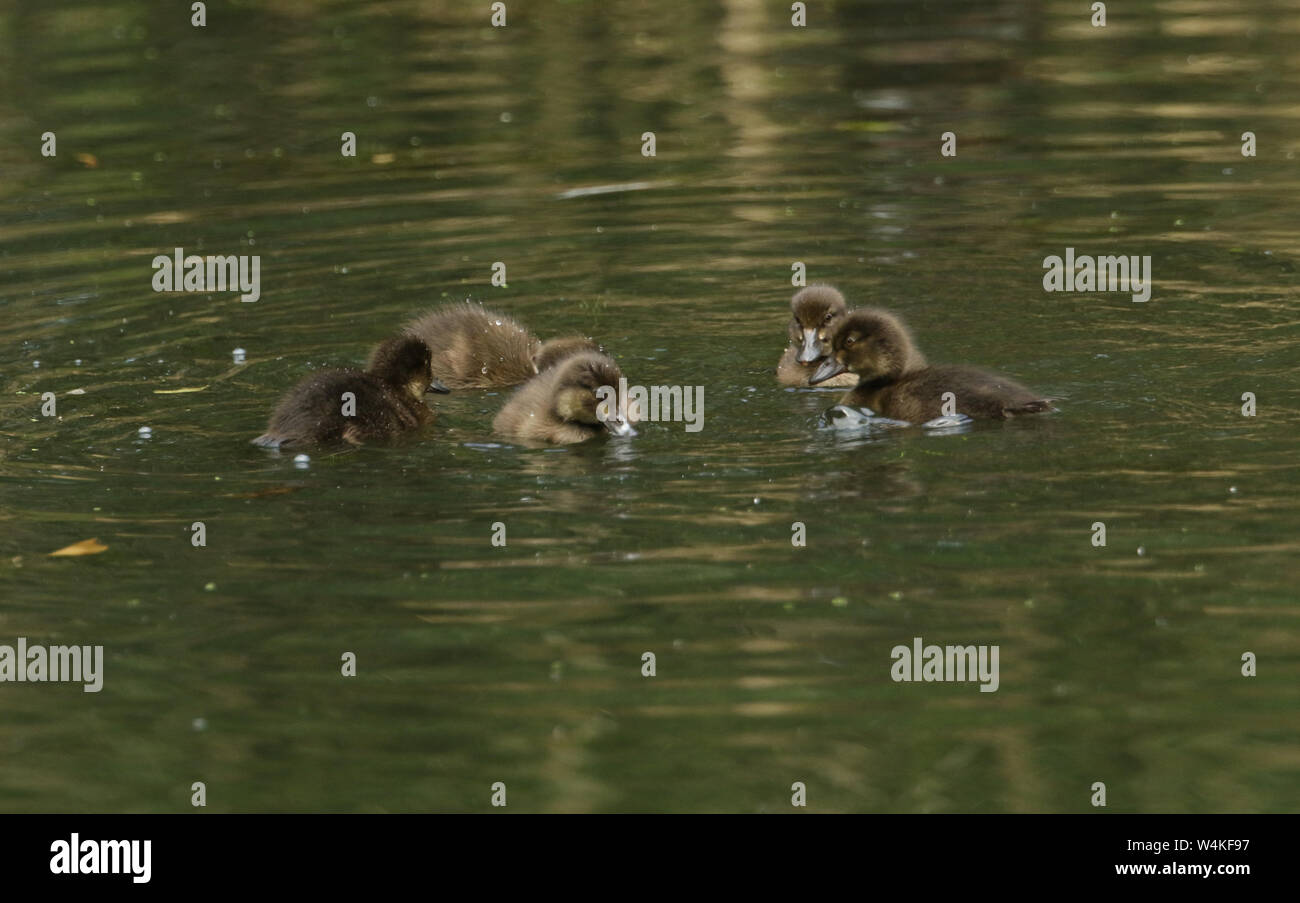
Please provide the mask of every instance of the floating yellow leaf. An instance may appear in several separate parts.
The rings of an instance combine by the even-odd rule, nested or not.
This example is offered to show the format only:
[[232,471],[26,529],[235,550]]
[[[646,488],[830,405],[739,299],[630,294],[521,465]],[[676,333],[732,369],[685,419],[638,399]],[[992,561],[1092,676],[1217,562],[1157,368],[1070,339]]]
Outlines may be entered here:
[[397,156],[393,153],[378,153],[372,155],[371,160],[373,164],[384,165],[395,162]]
[[98,158],[91,154],[82,152],[74,154],[76,161],[89,168],[98,168],[99,164]]
[[209,386],[205,385],[198,387],[192,387],[168,390],[153,390],[153,394],[181,394],[197,392],[205,390]]
[[68,557],[98,554],[107,550],[108,546],[99,542],[97,538],[91,538],[62,548],[49,554],[49,557]]

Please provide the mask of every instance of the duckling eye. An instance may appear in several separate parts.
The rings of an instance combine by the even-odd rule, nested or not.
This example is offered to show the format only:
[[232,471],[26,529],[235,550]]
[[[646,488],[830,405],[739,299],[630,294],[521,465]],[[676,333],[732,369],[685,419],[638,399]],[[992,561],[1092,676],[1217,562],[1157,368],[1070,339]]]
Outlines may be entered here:
[[833,314],[828,313],[824,319],[822,323],[829,323],[833,318]]
[[846,347],[853,345],[856,341],[856,337],[850,336],[846,338],[844,343]]

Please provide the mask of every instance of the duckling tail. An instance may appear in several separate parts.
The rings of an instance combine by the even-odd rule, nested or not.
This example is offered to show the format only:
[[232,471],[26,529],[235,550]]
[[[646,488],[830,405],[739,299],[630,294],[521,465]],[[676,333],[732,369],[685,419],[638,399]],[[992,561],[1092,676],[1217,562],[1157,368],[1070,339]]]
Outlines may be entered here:
[[1028,402],[1005,408],[1004,412],[1007,417],[1029,414],[1048,412],[1056,412],[1058,409],[1054,407],[1051,399],[1037,399]]

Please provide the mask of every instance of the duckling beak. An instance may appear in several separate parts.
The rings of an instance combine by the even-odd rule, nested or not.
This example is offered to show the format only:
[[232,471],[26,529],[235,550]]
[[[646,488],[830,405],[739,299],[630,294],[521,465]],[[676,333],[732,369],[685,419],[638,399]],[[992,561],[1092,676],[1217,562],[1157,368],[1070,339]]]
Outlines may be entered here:
[[821,356],[821,349],[817,334],[815,329],[803,329],[803,343],[801,348],[796,357],[797,361],[803,363],[811,363]]
[[451,391],[447,386],[437,379],[432,379],[427,388],[425,394],[435,393],[442,394],[447,394]]
[[847,369],[844,365],[832,357],[827,357],[809,380],[809,385],[815,385],[831,378],[843,372]]
[[633,437],[638,434],[627,420],[616,417],[604,419],[603,423],[606,429],[614,436],[627,437]]

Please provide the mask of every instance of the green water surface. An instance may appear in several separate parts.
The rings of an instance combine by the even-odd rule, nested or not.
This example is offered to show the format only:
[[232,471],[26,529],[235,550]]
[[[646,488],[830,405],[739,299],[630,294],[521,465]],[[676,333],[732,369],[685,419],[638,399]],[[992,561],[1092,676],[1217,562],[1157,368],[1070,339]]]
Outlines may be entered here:
[[[507,28],[491,28],[486,1],[210,3],[206,28],[191,27],[188,3],[7,0],[0,20],[0,642],[102,644],[105,686],[0,683],[0,811],[191,811],[191,784],[205,782],[208,811],[489,811],[493,782],[507,784],[509,811],[791,811],[791,784],[806,784],[809,812],[1090,812],[1093,782],[1107,784],[1107,812],[1290,812],[1300,807],[1300,582],[1296,266],[1300,256],[1300,4],[1270,0],[1112,3],[1107,27],[1091,27],[1087,2],[811,3],[808,28],[791,27],[788,2],[510,2]],[[279,395],[315,367],[362,364],[369,347],[422,308],[468,297],[519,318],[542,337],[582,331],[604,342],[633,384],[705,386],[704,429],[647,423],[637,439],[547,450],[515,448],[489,432],[505,393],[465,390],[435,400],[439,421],[407,443],[312,455],[308,467],[250,445]],[[996,368],[1059,400],[1060,414],[946,434],[840,435],[820,423],[838,393],[777,387],[794,262],[859,302],[888,305],[908,318],[930,360]],[[262,298],[153,292],[151,259],[179,247],[188,253],[261,255]],[[1153,295],[1044,293],[1042,259],[1065,250],[1153,257]],[[1000,687],[891,681],[891,648],[924,642],[1000,646]],[[99,555],[52,559],[47,553],[93,536],[109,548]],[[40,156],[43,132],[57,134],[57,157]],[[357,157],[339,154],[344,131],[357,134]],[[1242,157],[1242,132],[1257,134],[1258,156]],[[958,136],[955,158],[938,153],[944,131]],[[1243,652],[1258,656],[1258,677],[1241,676]],[[356,654],[357,676],[340,675],[343,653]]]

